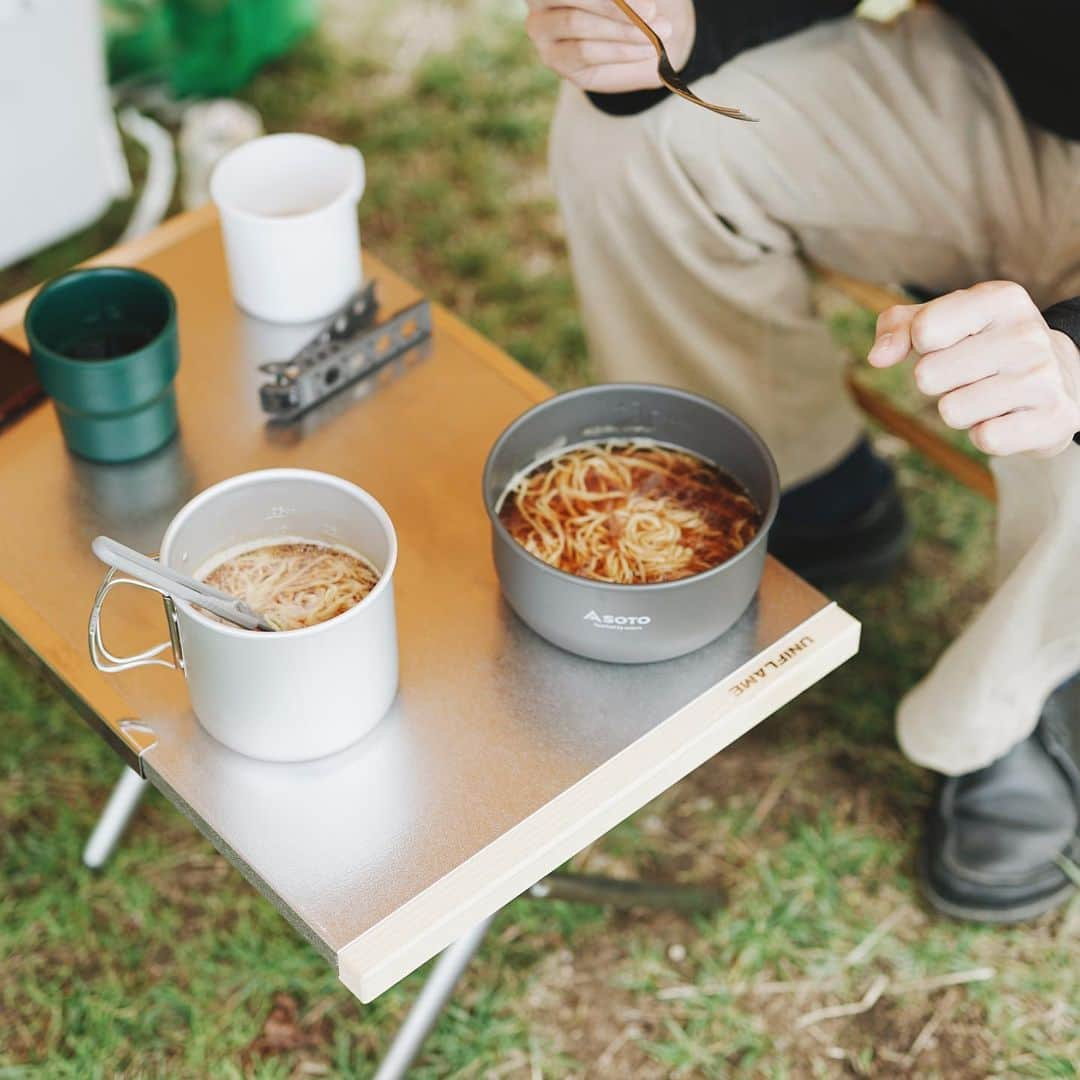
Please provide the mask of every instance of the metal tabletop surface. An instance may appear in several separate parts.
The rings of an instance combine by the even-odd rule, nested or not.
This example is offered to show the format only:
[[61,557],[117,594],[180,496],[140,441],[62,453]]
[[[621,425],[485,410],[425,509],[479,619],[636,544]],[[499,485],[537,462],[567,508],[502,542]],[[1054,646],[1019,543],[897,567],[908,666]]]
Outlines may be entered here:
[[[290,429],[268,427],[258,405],[259,363],[287,355],[311,334],[310,328],[274,328],[245,317],[231,302],[215,214],[203,211],[170,222],[152,237],[94,261],[138,264],[163,278],[177,294],[180,320],[180,437],[152,458],[125,466],[96,466],[67,454],[50,406],[38,408],[0,435],[0,479],[5,527],[0,536],[0,620],[38,657],[125,758],[143,771],[337,967],[342,980],[364,1001],[374,997],[853,654],[859,637],[855,620],[771,559],[756,603],[731,632],[696,654],[663,664],[625,667],[580,660],[549,645],[519,623],[499,599],[480,491],[481,465],[492,442],[508,422],[549,392],[545,386],[444,310],[436,308],[433,350],[427,358],[390,373],[370,392],[348,392]],[[232,753],[203,732],[191,712],[182,676],[158,668],[102,676],[86,657],[86,617],[104,569],[90,553],[90,539],[101,531],[151,553],[176,509],[200,489],[241,471],[287,465],[322,469],[356,482],[377,496],[396,523],[401,547],[396,589],[402,669],[401,692],[387,720],[355,746],[333,757],[300,765],[266,764]],[[120,590],[105,613],[111,649],[132,652],[165,638],[160,602],[138,590]],[[416,298],[417,292],[365,254],[388,312]],[[0,308],[0,333],[21,343],[22,298]]]

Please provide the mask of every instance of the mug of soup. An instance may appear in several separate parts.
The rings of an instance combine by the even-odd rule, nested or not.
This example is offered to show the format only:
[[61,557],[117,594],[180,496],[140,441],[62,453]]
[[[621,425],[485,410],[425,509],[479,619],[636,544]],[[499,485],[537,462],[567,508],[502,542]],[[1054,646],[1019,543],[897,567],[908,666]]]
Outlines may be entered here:
[[372,729],[390,708],[399,683],[393,582],[398,540],[388,514],[368,492],[338,477],[302,469],[271,469],[239,475],[209,488],[184,506],[166,528],[158,558],[164,565],[238,597],[265,615],[276,631],[251,631],[226,623],[189,602],[163,593],[170,640],[132,657],[116,657],[105,647],[101,626],[102,605],[111,589],[121,584],[148,585],[108,572],[94,601],[89,626],[91,658],[99,671],[114,672],[153,664],[179,669],[187,679],[193,710],[206,731],[227,746],[255,759],[302,762],[344,749]]

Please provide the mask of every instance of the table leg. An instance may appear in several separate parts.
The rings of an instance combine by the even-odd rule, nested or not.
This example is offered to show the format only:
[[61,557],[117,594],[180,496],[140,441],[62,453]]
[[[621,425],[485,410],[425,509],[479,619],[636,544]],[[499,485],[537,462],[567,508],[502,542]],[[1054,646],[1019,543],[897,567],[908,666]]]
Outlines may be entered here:
[[[402,1080],[421,1051],[424,1041],[433,1029],[462,974],[479,948],[495,916],[490,916],[442,953],[374,1076],[373,1080]],[[713,911],[725,904],[725,896],[721,890],[582,875],[556,873],[544,878],[529,890],[529,895],[536,898],[600,904],[622,908],[648,906],[687,913]]]
[[668,885],[636,880],[615,879],[597,876],[561,873],[555,873],[541,880],[529,890],[529,895],[538,899],[553,899],[610,906],[623,909],[638,907],[658,908],[686,913],[714,911],[725,906],[725,895],[721,890],[685,885]]
[[133,771],[125,767],[104,808],[85,846],[82,857],[84,864],[91,869],[99,869],[108,861],[120,840],[141,798],[149,783]]
[[402,1080],[422,1049],[423,1043],[434,1027],[461,976],[480,946],[495,916],[491,916],[481,922],[465,935],[444,950],[435,965],[376,1072],[373,1080]]

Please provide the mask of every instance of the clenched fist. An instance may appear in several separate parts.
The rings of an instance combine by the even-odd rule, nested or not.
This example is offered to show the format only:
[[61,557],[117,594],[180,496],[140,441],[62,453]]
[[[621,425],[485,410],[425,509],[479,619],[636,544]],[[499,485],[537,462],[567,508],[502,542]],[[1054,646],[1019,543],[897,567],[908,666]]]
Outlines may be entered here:
[[987,454],[1006,456],[1025,452],[1048,457],[1065,450],[1080,427],[1080,351],[1070,337],[1049,327],[1027,292],[1018,283],[994,281],[982,283],[920,305],[902,305],[888,309],[878,318],[876,339],[867,359],[875,367],[889,367],[901,361],[913,350],[919,357],[915,366],[915,382],[923,393],[938,398],[939,413],[949,427],[968,431],[973,444]]
[[[655,88],[659,86],[656,52],[642,33],[611,0],[528,0],[530,11],[526,21],[526,29],[544,63],[562,77],[586,91],[613,93]],[[693,0],[629,0],[632,6],[663,40],[671,61],[677,71],[685,66],[696,34]]]

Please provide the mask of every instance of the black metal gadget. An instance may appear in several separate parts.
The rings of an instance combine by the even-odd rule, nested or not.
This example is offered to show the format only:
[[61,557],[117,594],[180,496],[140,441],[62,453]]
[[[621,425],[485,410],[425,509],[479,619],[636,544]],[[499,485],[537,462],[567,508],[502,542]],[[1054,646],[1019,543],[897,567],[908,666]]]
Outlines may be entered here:
[[345,388],[374,375],[387,365],[430,339],[432,329],[430,305],[425,299],[401,310],[383,323],[377,323],[379,306],[372,281],[334,316],[322,331],[290,359],[265,363],[258,369],[273,378],[259,388],[262,409],[275,421],[292,421]]

